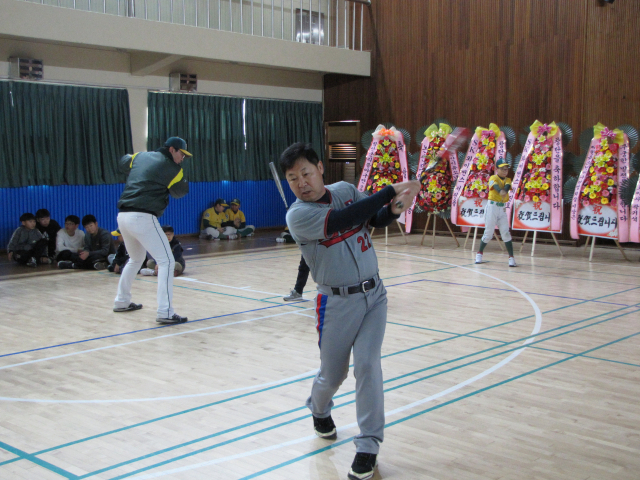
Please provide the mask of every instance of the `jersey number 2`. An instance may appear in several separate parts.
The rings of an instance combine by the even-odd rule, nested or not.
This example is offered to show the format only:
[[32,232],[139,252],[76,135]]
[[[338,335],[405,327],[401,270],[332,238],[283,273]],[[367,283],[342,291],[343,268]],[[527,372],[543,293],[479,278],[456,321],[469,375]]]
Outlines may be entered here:
[[371,249],[371,243],[370,241],[367,233],[366,233],[362,236],[357,238],[358,243],[362,244],[361,245],[361,250],[362,252],[366,252],[370,247]]

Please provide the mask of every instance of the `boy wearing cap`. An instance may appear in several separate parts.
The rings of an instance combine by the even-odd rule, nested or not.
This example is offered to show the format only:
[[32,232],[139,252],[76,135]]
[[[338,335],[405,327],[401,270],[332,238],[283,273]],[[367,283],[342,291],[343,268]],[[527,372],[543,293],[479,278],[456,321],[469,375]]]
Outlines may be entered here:
[[502,161],[496,165],[496,174],[489,178],[489,194],[484,216],[485,228],[476,257],[476,264],[482,263],[482,258],[484,249],[493,236],[497,224],[502,238],[505,243],[509,256],[509,267],[517,267],[513,254],[512,238],[509,229],[509,220],[506,211],[506,204],[510,198],[508,193],[511,188],[511,179],[506,177],[510,168],[507,162]]
[[83,248],[84,244],[85,235],[84,231],[78,229],[80,222],[79,216],[74,215],[70,215],[65,218],[65,227],[57,232],[56,239],[56,261],[60,261],[71,260],[71,253],[76,254]]
[[255,228],[253,225],[246,225],[246,219],[244,213],[240,209],[240,203],[239,199],[233,199],[230,203],[230,208],[225,211],[229,221],[221,223],[223,227],[228,226],[234,228],[239,236],[244,237],[253,235]]
[[189,189],[181,164],[186,157],[193,157],[188,151],[186,142],[181,137],[170,137],[163,146],[154,151],[137,153],[123,156],[119,163],[120,171],[128,175],[126,185],[118,203],[118,227],[126,244],[130,259],[124,268],[119,282],[117,295],[114,302],[113,312],[126,312],[140,309],[143,305],[132,303],[131,286],[149,251],[158,264],[157,298],[158,302],[156,321],[161,324],[174,324],[187,322],[187,318],[175,313],[173,301],[173,273],[175,263],[167,237],[164,233],[158,220],[168,205],[170,195],[175,198],[180,198],[186,195]]
[[13,234],[7,247],[8,257],[9,261],[14,260],[20,264],[26,265],[30,267],[36,267],[36,263],[50,264],[51,262],[47,255],[47,241],[36,228],[36,217],[31,213],[24,213],[20,218],[21,226],[16,229]]
[[228,224],[229,220],[227,213],[223,210],[229,205],[223,199],[219,198],[215,202],[213,207],[206,210],[203,214],[201,222],[201,231],[200,238],[209,240],[218,239],[227,239],[232,240],[237,238],[236,229],[229,226],[223,226],[223,224]]
[[47,239],[48,247],[48,256],[51,260],[55,257],[56,251],[56,244],[57,234],[61,227],[58,222],[50,218],[50,212],[46,209],[38,209],[35,215],[37,223],[35,227],[39,230],[43,237]]
[[109,255],[109,266],[106,268],[111,272],[121,274],[126,264],[129,260],[129,256],[121,233],[118,228],[117,230],[111,232],[111,235],[116,238],[116,242],[119,243],[115,254]]

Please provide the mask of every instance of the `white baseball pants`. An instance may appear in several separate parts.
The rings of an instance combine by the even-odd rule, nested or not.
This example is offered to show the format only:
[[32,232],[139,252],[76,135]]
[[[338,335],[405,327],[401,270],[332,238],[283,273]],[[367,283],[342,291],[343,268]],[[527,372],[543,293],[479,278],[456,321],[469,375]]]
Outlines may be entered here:
[[173,274],[175,266],[175,260],[167,237],[158,221],[156,216],[147,213],[135,212],[120,212],[117,217],[118,226],[124,240],[130,258],[122,272],[118,287],[118,291],[115,301],[115,308],[124,308],[130,305],[132,299],[131,290],[133,280],[140,269],[148,251],[155,260],[158,266],[157,284],[158,318],[170,318],[175,314],[172,300],[173,290]]
[[482,242],[487,243],[493,238],[495,227],[498,226],[502,240],[505,242],[511,241],[512,239],[509,229],[509,220],[506,211],[506,207],[501,207],[490,202],[487,202],[484,215],[485,227],[484,233],[482,237]]

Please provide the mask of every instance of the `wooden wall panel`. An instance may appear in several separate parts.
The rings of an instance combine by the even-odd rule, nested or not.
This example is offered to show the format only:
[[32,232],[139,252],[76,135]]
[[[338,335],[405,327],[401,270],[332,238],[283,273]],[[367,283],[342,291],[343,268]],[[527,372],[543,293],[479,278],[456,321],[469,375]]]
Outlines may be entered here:
[[[569,149],[579,154],[577,138],[581,131],[600,120],[614,127],[625,122],[640,127],[640,66],[637,59],[640,43],[637,26],[640,22],[640,2],[621,0],[605,5],[598,0],[375,0],[365,13],[364,48],[372,52],[372,77],[368,78],[325,75],[325,116],[327,120],[360,119],[363,132],[383,122],[391,122],[410,131],[413,137],[417,128],[443,116],[455,125],[471,127],[493,123],[512,126],[518,132],[535,120],[567,122],[577,134]],[[413,140],[409,150],[415,152],[420,148]],[[516,144],[511,153],[518,154],[522,147]],[[336,170],[335,177],[327,176],[330,181],[340,178]],[[425,224],[421,217],[417,227]]]

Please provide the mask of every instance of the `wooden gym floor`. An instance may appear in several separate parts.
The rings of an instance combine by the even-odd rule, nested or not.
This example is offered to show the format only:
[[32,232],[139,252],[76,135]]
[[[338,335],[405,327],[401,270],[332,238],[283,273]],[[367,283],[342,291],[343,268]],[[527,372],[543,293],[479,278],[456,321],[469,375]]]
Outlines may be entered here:
[[[356,434],[353,375],[348,378],[336,395],[333,415],[339,430],[336,442],[315,438],[309,412],[304,406],[319,359],[314,321],[312,280],[307,286],[303,302],[285,303],[281,297],[293,287],[300,255],[295,246],[274,243],[274,232],[235,243],[192,247],[184,276],[175,280],[174,299],[179,314],[189,316],[189,323],[165,327],[155,324],[155,277],[137,277],[133,300],[144,304],[142,311],[119,314],[111,312],[119,276],[99,271],[59,271],[45,267],[29,270],[0,265],[0,478],[5,479],[297,479],[345,479],[354,454],[352,437]],[[420,245],[420,234],[413,234],[406,246],[401,236],[376,235],[374,242],[390,303],[383,353],[387,423],[375,479],[639,479],[640,471],[640,274],[637,251],[628,251],[631,262],[624,261],[617,250],[597,247],[590,264],[582,249],[564,246],[562,258],[554,245],[537,245],[535,258],[529,255],[530,246],[516,256],[519,267],[510,269],[495,240],[487,247],[484,264],[474,265],[474,252],[457,248],[450,237],[436,237],[436,249]]]

